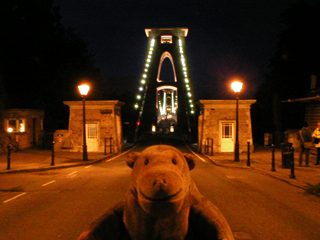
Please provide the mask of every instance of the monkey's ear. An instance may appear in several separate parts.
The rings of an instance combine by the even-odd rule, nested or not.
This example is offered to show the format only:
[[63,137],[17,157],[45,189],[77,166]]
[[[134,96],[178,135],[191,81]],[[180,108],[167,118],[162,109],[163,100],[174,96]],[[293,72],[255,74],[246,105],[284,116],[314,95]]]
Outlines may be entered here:
[[194,155],[190,154],[191,153],[187,153],[185,154],[184,155],[184,156],[188,164],[190,170],[194,169],[195,165],[195,159]]
[[127,160],[126,161],[127,165],[131,168],[133,168],[134,164],[137,159],[141,154],[142,153],[136,152],[131,152],[133,153],[129,153],[127,156]]

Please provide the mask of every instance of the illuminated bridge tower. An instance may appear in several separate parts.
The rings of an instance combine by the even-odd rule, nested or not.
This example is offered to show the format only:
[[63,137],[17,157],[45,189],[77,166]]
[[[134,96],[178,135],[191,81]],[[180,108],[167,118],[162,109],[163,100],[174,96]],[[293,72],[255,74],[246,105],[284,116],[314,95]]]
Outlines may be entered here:
[[[152,29],[145,29],[146,35],[149,39],[147,55],[143,73],[140,80],[140,84],[134,105],[138,112],[138,118],[135,133],[136,136],[147,132],[155,131],[166,132],[173,131],[184,134],[190,134],[195,113],[195,109],[191,84],[188,73],[188,69],[185,52],[185,38],[189,32],[187,28],[156,28]],[[163,63],[166,61],[170,63],[172,72],[173,79],[160,79],[167,76],[162,75]]]

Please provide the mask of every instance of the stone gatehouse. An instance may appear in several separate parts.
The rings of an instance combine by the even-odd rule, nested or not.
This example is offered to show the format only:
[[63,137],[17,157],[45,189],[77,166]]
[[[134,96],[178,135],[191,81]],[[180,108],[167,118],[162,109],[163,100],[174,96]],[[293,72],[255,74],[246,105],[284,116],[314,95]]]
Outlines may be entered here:
[[[114,153],[121,152],[123,145],[122,131],[121,114],[121,107],[124,103],[114,100],[109,101],[85,101],[86,125],[86,139],[88,152],[104,152],[106,147]],[[68,130],[57,130],[54,135],[55,143],[55,151],[61,151],[66,150],[68,151],[79,152],[83,151],[83,101],[65,101],[64,104],[69,106],[70,109]]]
[[[198,151],[202,153],[206,153],[206,145],[211,143],[213,139],[213,152],[234,152],[236,130],[236,100],[200,100],[198,104],[200,106],[201,112],[198,123]],[[251,106],[257,100],[239,100],[239,136],[240,152],[244,152],[247,151],[248,140],[252,146],[251,151],[253,148],[251,116],[250,110]]]

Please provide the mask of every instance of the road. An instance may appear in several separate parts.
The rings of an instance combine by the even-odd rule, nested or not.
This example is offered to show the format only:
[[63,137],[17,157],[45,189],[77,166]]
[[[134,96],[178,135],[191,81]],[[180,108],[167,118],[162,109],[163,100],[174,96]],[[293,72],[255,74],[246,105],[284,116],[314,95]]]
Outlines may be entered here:
[[[75,239],[89,224],[92,219],[124,197],[129,180],[131,169],[125,164],[126,153],[115,158],[93,165],[41,172],[0,175],[0,240],[37,239]],[[249,169],[238,169],[219,167],[200,156],[196,162],[196,168],[190,172],[201,193],[218,206],[228,221],[237,239],[287,239],[300,239],[311,240],[320,239],[320,198],[305,194],[303,190]],[[181,145],[177,145],[185,153],[189,150]],[[133,151],[141,151],[145,146],[134,148]]]

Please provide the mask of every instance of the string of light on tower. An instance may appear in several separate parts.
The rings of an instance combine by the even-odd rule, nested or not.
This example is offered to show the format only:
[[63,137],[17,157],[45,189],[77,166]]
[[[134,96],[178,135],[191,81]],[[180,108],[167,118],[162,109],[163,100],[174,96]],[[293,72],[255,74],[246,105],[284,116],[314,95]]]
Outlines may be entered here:
[[139,102],[141,102],[141,100],[144,96],[142,95],[146,94],[146,90],[145,92],[146,86],[148,73],[152,57],[153,51],[154,51],[155,39],[151,39],[149,49],[145,65],[144,71],[142,75],[142,79],[140,81],[139,92],[140,93],[136,95],[136,99],[139,101],[135,103],[134,106],[135,109],[138,109],[140,106]]
[[194,105],[190,86],[190,82],[189,82],[187,69],[186,62],[184,55],[184,51],[183,47],[184,47],[181,39],[179,39],[179,45],[181,60],[182,68],[184,76],[184,80],[187,94],[189,106],[190,108],[190,113],[193,114],[194,114]]

